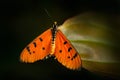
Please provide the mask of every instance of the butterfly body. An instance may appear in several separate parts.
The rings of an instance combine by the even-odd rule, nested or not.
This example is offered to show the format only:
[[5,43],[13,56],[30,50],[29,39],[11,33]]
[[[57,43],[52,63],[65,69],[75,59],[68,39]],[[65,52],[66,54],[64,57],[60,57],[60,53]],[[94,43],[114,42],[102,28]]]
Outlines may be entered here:
[[27,46],[22,52],[20,56],[21,61],[28,63],[32,63],[36,61],[41,60],[47,57],[49,56],[47,55],[53,56],[63,65],[70,69],[74,69],[73,70],[81,68],[81,61],[80,56],[76,50],[75,49],[70,42],[58,28],[57,24],[58,23],[54,22],[53,27],[47,30],[35,39],[28,45]]
[[56,33],[58,29],[57,27],[57,23],[56,22],[52,25],[54,26],[51,28],[52,35],[51,48],[51,52],[50,53],[51,55],[54,54],[55,48],[55,43]]

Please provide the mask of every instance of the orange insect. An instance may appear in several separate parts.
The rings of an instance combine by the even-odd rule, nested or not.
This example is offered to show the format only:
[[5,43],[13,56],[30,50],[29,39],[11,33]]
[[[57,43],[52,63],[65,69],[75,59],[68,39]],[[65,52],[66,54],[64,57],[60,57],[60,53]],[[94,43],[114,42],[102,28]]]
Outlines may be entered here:
[[58,61],[59,62],[63,65],[70,69],[75,70],[80,69],[81,67],[81,61],[80,56],[76,50],[75,49],[70,42],[58,28],[57,23],[58,22],[54,22],[53,27],[47,30],[35,39],[28,45],[26,46],[28,47],[25,47],[20,56],[20,60],[27,63],[32,63],[36,61],[41,60],[49,56],[50,54],[50,56],[54,56]]

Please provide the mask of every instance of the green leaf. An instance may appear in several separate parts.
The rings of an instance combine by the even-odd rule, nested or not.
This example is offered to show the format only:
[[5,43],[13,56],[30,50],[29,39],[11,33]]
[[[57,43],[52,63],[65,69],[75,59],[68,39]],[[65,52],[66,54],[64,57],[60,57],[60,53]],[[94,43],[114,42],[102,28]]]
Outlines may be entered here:
[[[76,49],[80,55],[82,60],[83,66],[85,68],[91,71],[102,72],[109,74],[113,73],[115,76],[116,74],[117,76],[120,65],[119,61],[120,61],[119,57],[120,55],[118,52],[120,48],[118,44],[119,43],[120,35],[119,33],[115,31],[114,27],[109,26],[112,25],[114,25],[114,23],[109,23],[108,16],[100,14],[90,13],[84,13],[69,19],[68,20],[64,22],[64,24],[59,27],[62,31],[67,37],[71,42]],[[119,66],[116,66],[117,65]]]

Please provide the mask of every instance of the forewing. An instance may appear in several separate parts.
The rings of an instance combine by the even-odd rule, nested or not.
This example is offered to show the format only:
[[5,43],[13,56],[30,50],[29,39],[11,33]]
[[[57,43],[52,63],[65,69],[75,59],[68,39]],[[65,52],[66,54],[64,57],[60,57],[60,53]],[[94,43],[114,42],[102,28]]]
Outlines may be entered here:
[[20,60],[24,62],[27,62],[32,63],[38,60],[40,60],[44,58],[49,54],[51,41],[52,36],[51,31],[51,29],[49,29],[40,35],[35,39],[28,45],[25,47],[20,56]]
[[56,44],[55,52],[55,56],[58,61],[65,66],[70,69],[74,69],[73,70],[81,68],[81,61],[80,56],[76,50],[72,45],[70,42],[59,29],[56,34],[56,39],[55,46]]

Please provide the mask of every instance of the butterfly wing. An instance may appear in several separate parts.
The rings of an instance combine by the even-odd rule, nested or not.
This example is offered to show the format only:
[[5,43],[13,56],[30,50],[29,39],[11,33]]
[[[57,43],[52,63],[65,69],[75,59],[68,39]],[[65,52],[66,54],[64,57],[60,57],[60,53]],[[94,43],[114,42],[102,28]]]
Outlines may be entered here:
[[74,69],[72,70],[79,69],[81,66],[81,62],[80,55],[78,53],[69,41],[59,29],[56,34],[56,43],[55,41],[56,46],[55,50],[55,54],[54,54],[57,60],[65,66],[70,69]]
[[25,47],[20,56],[20,60],[24,62],[27,62],[32,63],[38,60],[40,60],[47,56],[49,54],[51,41],[52,36],[51,31],[51,29],[49,29],[43,33],[35,39],[28,45],[26,46],[28,47]]

